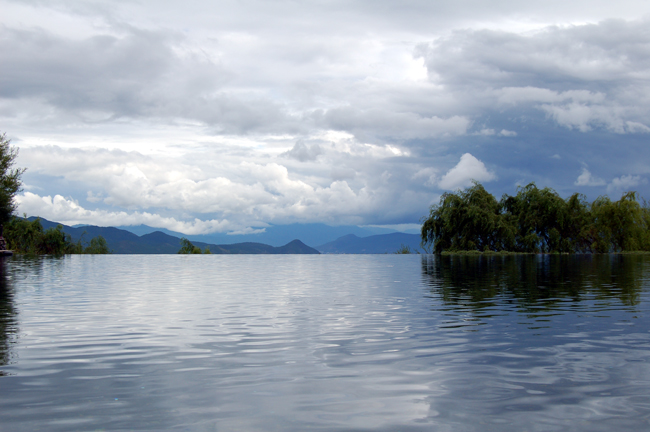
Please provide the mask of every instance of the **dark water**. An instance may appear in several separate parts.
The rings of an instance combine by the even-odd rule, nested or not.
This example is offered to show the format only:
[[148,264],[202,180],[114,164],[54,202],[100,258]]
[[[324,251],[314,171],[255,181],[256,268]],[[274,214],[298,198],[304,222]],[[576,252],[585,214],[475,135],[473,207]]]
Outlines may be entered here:
[[4,261],[0,278],[0,431],[125,431],[129,430],[236,431],[650,431],[650,256],[609,256],[443,257],[394,255],[296,256],[123,256],[118,255],[31,259],[16,257]]

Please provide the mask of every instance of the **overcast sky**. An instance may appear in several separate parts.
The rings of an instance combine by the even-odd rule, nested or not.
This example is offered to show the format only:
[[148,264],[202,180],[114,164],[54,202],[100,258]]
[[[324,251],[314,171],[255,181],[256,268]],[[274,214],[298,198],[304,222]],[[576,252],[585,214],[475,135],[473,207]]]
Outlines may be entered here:
[[617,200],[624,191],[635,190],[650,200],[650,3],[646,0],[526,0],[348,0],[126,1],[78,0],[0,0],[0,129],[20,150],[18,165],[26,168],[23,192],[18,196],[19,212],[69,224],[122,225],[145,224],[190,234],[217,232],[248,232],[273,224],[321,222],[333,225],[416,225],[442,193],[465,187],[477,180],[498,197],[530,182],[553,188],[563,197],[579,191],[591,200],[605,194]]

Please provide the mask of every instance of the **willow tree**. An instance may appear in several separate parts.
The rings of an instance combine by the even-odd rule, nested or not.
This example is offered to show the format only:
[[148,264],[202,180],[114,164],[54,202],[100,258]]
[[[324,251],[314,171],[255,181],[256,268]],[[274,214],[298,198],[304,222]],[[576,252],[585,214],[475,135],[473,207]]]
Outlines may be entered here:
[[202,252],[200,248],[192,244],[187,238],[183,237],[180,241],[181,247],[179,251],[176,253],[181,254],[201,254]]
[[592,218],[590,205],[583,194],[575,193],[566,200],[566,204],[564,216],[564,222],[561,233],[562,237],[562,243],[559,252],[593,252],[589,232],[589,228]]
[[566,201],[559,196],[555,191],[549,188],[540,189],[533,182],[523,187],[519,187],[515,196],[504,195],[502,202],[503,211],[512,216],[517,231],[516,240],[516,250],[523,252],[574,252],[580,240],[580,232],[574,229],[583,223],[589,208],[582,195],[575,194]]
[[613,202],[607,197],[599,197],[590,205],[582,194],[574,194],[565,200],[550,188],[537,188],[534,183],[518,188],[516,196],[505,195],[499,202],[477,182],[472,187],[452,193],[443,194],[439,203],[431,207],[429,217],[424,221],[421,232],[423,248],[431,244],[434,254],[446,251],[498,251],[502,250],[539,253],[568,252],[614,252],[650,250],[650,208],[645,201],[641,204],[635,192],[626,192],[619,201]]
[[619,201],[613,202],[607,197],[598,197],[591,206],[592,222],[590,229],[595,252],[611,252],[645,250],[650,250],[650,229],[647,205],[642,206],[637,199],[636,192],[626,192]]
[[98,236],[91,239],[89,244],[83,251],[84,254],[110,254],[111,251],[106,240],[103,236]]
[[15,160],[18,155],[18,148],[11,146],[11,140],[6,138],[6,133],[0,134],[0,224],[5,224],[10,220],[16,209],[16,204],[14,200],[15,195],[21,190],[22,183],[21,178],[25,170],[24,168],[14,168]]
[[433,253],[439,253],[445,250],[453,251],[464,250],[491,250],[496,251],[510,248],[513,244],[515,233],[512,223],[501,214],[501,206],[494,196],[487,192],[481,184],[474,182],[473,186],[461,191],[443,194],[438,204],[431,207],[429,218],[423,224],[421,232],[423,246],[429,244],[433,245]]

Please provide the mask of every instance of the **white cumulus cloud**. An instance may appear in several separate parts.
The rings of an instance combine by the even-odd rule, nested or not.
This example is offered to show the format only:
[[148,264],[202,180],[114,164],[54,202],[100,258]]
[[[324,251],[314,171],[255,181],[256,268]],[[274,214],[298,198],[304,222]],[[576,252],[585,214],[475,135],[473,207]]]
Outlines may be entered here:
[[608,184],[607,189],[608,193],[621,192],[626,192],[634,188],[643,184],[647,184],[647,179],[642,177],[638,175],[623,175],[623,176],[615,178]]
[[606,184],[604,180],[593,176],[587,168],[583,168],[582,172],[576,180],[574,184],[578,186],[602,186]]
[[50,196],[41,196],[29,192],[25,193],[16,197],[19,213],[24,213],[28,215],[37,215],[46,219],[70,225],[80,224],[99,225],[138,225],[143,224],[159,228],[166,228],[171,230],[188,234],[199,234],[213,232],[223,232],[237,229],[242,226],[237,223],[233,223],[227,220],[205,220],[195,219],[188,221],[181,221],[171,217],[163,217],[154,213],[136,211],[132,212],[120,211],[92,210],[86,209],[73,200],[60,195]]
[[488,170],[482,162],[469,153],[466,153],[462,155],[458,164],[447,172],[441,179],[439,183],[440,188],[448,190],[453,190],[471,185],[473,180],[480,182],[488,182],[496,179],[496,175]]

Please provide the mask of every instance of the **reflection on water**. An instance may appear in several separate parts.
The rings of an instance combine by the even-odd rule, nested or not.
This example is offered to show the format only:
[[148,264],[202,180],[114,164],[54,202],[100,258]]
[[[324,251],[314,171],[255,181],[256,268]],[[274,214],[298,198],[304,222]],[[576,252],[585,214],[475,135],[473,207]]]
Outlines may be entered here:
[[14,257],[4,263],[0,299],[0,349],[4,375],[0,379],[0,431],[84,431],[88,430],[287,431],[520,431],[524,430],[633,431],[650,429],[650,325],[648,321],[650,256],[554,256],[444,257],[399,255],[313,256],[115,256],[72,256],[59,259]]
[[626,305],[632,306],[638,303],[643,284],[648,282],[648,257],[644,255],[522,255],[490,256],[444,256],[440,257],[426,256],[422,259],[422,271],[426,282],[446,303],[461,305],[478,310],[494,304],[494,299],[505,296],[514,300],[523,308],[552,308],[568,299],[577,303],[586,298],[595,298],[599,299],[616,298]]
[[0,376],[6,375],[2,368],[11,362],[11,346],[14,342],[17,329],[16,314],[13,302],[13,289],[11,285],[11,281],[7,278],[4,265],[5,257],[0,257]]

